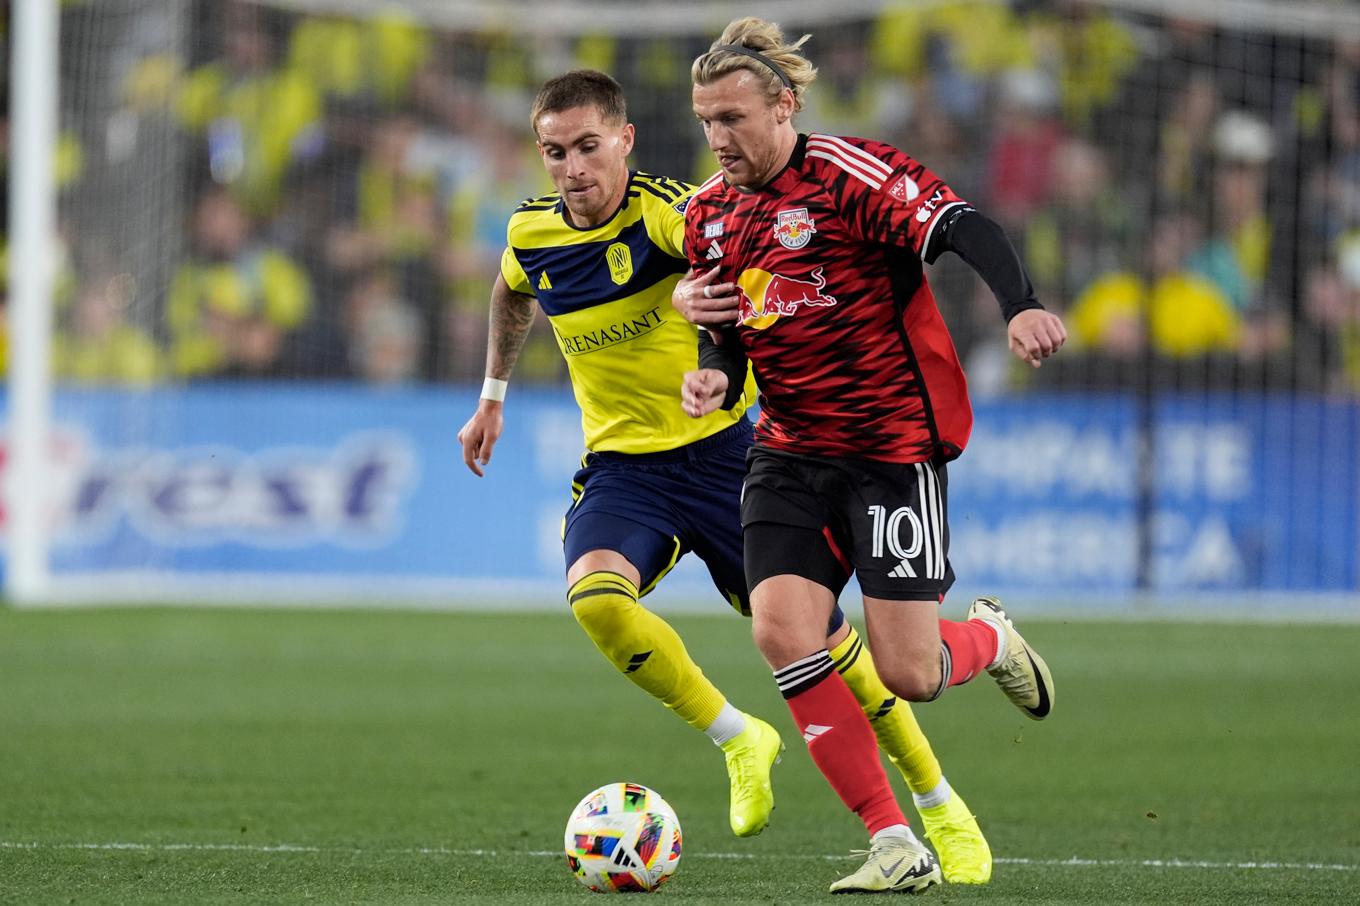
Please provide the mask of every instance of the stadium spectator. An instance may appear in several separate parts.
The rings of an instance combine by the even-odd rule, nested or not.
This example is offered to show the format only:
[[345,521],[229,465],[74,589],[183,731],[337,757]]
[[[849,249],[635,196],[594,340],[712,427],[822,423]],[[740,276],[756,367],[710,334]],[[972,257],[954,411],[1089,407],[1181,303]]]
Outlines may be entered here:
[[1300,326],[1295,363],[1302,386],[1330,393],[1360,395],[1360,230],[1342,238],[1337,247],[1337,256],[1319,265],[1310,273],[1306,282],[1302,322]]
[[398,279],[387,269],[377,267],[355,276],[352,287],[347,295],[343,320],[347,329],[347,350],[351,373],[359,379],[376,384],[392,384],[409,382],[419,377],[424,340],[424,322],[415,306],[400,296]]
[[1328,249],[1348,230],[1360,228],[1360,40],[1340,40],[1336,41],[1333,58],[1320,78],[1321,108],[1318,116],[1319,128],[1307,138],[1302,151],[1310,168],[1307,177],[1307,217],[1305,221],[1313,236],[1312,248]]
[[312,314],[312,289],[305,272],[283,251],[263,245],[253,236],[251,219],[236,198],[223,187],[212,187],[199,198],[193,220],[193,253],[177,270],[171,284],[166,313],[171,374],[188,379],[233,376],[265,377],[286,370],[288,340]]
[[733,22],[693,66],[693,107],[722,171],[699,188],[686,207],[685,250],[692,272],[676,286],[672,301],[688,320],[721,333],[718,343],[701,331],[700,368],[684,375],[684,409],[698,419],[739,403],[749,360],[760,388],[761,413],[741,498],[744,556],[756,640],[818,767],[872,836],[868,858],[859,870],[832,885],[832,891],[922,890],[941,878],[935,858],[909,829],[877,760],[870,728],[838,675],[818,628],[832,612],[852,569],[859,581],[879,674],[895,695],[926,701],[986,670],[1028,717],[1047,718],[1053,699],[1052,676],[992,599],[978,598],[962,623],[939,619],[939,604],[952,582],[945,517],[946,462],[961,454],[972,425],[961,367],[919,263],[952,250],[980,272],[1000,301],[1013,352],[1036,367],[1063,344],[1062,321],[1039,305],[1024,269],[1001,229],[957,196],[933,173],[895,148],[869,140],[799,133],[793,123],[816,69],[775,24],[749,17]]
[[1083,135],[1091,135],[1095,116],[1114,100],[1122,80],[1138,61],[1138,47],[1132,31],[1111,13],[1079,0],[1058,0],[1052,3],[1039,4],[1026,18],[1035,60],[1049,67],[1057,81],[1060,107],[1067,127]]
[[407,113],[380,118],[367,132],[363,151],[352,186],[347,187],[350,210],[339,212],[341,220],[333,226],[328,240],[331,265],[343,272],[363,270],[375,264],[399,264],[417,259],[433,250],[441,226],[436,203],[435,173],[430,165],[412,154],[421,129],[419,121]]
[[[822,36],[829,46],[818,71],[824,90],[808,98],[805,114],[808,124],[822,131],[851,135],[896,134],[903,130],[911,112],[914,93],[907,84],[892,81],[876,68],[874,57],[865,53],[864,49],[869,39],[868,25],[849,23],[827,28]],[[711,157],[706,163],[711,171]]]
[[422,153],[424,126],[413,114],[399,113],[382,117],[367,130],[362,154],[351,182],[337,188],[343,195],[327,239],[326,263],[341,278],[381,264],[399,277],[401,295],[414,303],[421,316],[426,343],[421,356],[420,375],[426,380],[436,376],[440,314],[440,290],[433,257],[446,228],[439,206],[437,172],[433,157]]
[[1065,310],[1077,294],[1101,274],[1117,269],[1127,260],[1133,225],[1119,187],[1113,180],[1103,150],[1084,138],[1068,138],[1056,149],[1051,160],[1050,191],[1044,204],[1026,218],[1018,234],[1018,246],[1036,286],[1036,295]]
[[162,376],[164,365],[160,350],[150,333],[130,322],[128,315],[137,291],[136,280],[129,274],[105,274],[83,281],[68,304],[69,310],[60,311],[53,334],[52,369],[58,379],[87,384],[111,383],[141,385],[151,384]]
[[[1095,115],[1095,134],[1100,145],[1110,152],[1113,164],[1129,186],[1154,187],[1163,194],[1154,204],[1163,209],[1183,205],[1192,194],[1206,190],[1212,125],[1220,104],[1213,62],[1214,31],[1211,25],[1201,20],[1171,16],[1157,39],[1125,76],[1113,102]],[[1148,216],[1154,205],[1147,189],[1132,196],[1142,216]]]
[[307,16],[291,29],[287,52],[287,68],[304,75],[308,83],[316,87],[325,101],[368,102],[384,110],[395,110],[409,104],[417,75],[430,59],[431,42],[428,30],[402,13],[387,9],[365,19],[330,16]]
[[1076,351],[1095,351],[1131,362],[1142,355],[1145,337],[1150,335],[1157,354],[1182,359],[1235,350],[1241,337],[1242,319],[1227,293],[1211,276],[1194,271],[1186,264],[1191,251],[1202,246],[1205,229],[1203,222],[1188,212],[1176,212],[1159,219],[1150,226],[1147,270],[1152,279],[1150,292],[1139,271],[1117,270],[1099,276],[1081,291],[1068,314]]
[[1325,100],[1323,120],[1325,140],[1315,149],[1314,170],[1310,175],[1307,206],[1312,239],[1308,246],[1315,259],[1305,284],[1302,335],[1295,361],[1310,385],[1329,391],[1360,395],[1360,39],[1340,38],[1334,43],[1334,55],[1321,81]]
[[212,180],[231,187],[252,214],[262,216],[272,213],[279,200],[279,189],[291,163],[314,155],[320,148],[323,107],[320,92],[301,70],[278,67],[277,48],[283,29],[280,15],[253,3],[231,0],[222,6],[224,55],[190,71],[181,84],[175,107],[183,125],[200,140]]
[[1000,223],[1011,232],[1022,229],[1028,217],[1050,197],[1053,183],[1053,159],[1064,139],[1063,126],[1058,116],[1056,89],[1048,75],[1039,69],[1017,69],[1005,72],[1000,81],[1001,101],[989,163],[989,176],[986,194]]
[[1236,349],[1244,360],[1260,360],[1285,348],[1290,334],[1275,298],[1291,283],[1284,261],[1290,257],[1274,234],[1273,224],[1283,222],[1283,216],[1272,216],[1266,206],[1271,194],[1268,166],[1275,154],[1273,132],[1261,118],[1235,109],[1221,115],[1214,127],[1214,165],[1209,233],[1201,247],[1193,251],[1186,262],[1189,269],[1209,277],[1224,291],[1244,326]]

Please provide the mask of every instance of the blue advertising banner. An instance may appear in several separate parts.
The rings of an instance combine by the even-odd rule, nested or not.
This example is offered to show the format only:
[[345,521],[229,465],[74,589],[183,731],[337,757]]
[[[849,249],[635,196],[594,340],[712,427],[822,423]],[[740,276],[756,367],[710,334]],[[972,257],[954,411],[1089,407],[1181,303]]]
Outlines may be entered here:
[[[568,391],[512,389],[504,435],[483,479],[465,469],[455,434],[477,405],[474,389],[387,389],[246,384],[145,391],[64,391],[56,398],[51,480],[52,568],[57,579],[132,576],[152,596],[158,583],[219,599],[258,593],[262,601],[307,593],[433,597],[455,603],[487,598],[557,599],[561,593],[560,526],[582,449],[578,413]],[[1360,404],[1319,399],[1203,395],[1160,400],[1153,416],[1155,453],[1150,590],[1167,598],[1244,593],[1322,593],[1360,600]],[[1139,412],[1128,396],[1081,394],[978,399],[974,436],[964,456],[948,467],[951,552],[961,594],[988,592],[1074,599],[1127,599],[1137,582]],[[662,583],[667,595],[719,603],[700,564],[690,562]]]
[[[1160,398],[1153,412],[1151,438],[1154,453],[1149,512],[1152,545],[1150,590],[1165,594],[1299,591],[1345,593],[1360,590],[1357,566],[1360,537],[1360,405],[1314,399],[1198,395]],[[967,452],[950,469],[951,555],[960,578],[979,585],[1053,594],[1127,594],[1137,581],[1139,413],[1129,397],[1083,395],[986,400],[978,404],[976,428]]]

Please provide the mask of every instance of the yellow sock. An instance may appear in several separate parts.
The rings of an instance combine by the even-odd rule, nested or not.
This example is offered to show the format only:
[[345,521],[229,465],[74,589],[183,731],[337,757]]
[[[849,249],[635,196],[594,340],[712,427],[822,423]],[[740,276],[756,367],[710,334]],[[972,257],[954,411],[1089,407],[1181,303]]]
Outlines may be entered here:
[[639,604],[637,587],[625,577],[616,573],[600,571],[589,574],[570,587],[568,596],[575,618],[607,659],[634,683],[662,702],[688,723],[701,731],[713,724],[726,703],[725,697],[704,675],[688,654],[680,637],[665,621]]
[[893,696],[878,676],[870,653],[854,627],[850,625],[847,637],[830,652],[833,661],[870,721],[880,747],[903,776],[912,793],[923,794],[935,789],[942,777],[940,765],[924,733],[917,722],[908,703]]

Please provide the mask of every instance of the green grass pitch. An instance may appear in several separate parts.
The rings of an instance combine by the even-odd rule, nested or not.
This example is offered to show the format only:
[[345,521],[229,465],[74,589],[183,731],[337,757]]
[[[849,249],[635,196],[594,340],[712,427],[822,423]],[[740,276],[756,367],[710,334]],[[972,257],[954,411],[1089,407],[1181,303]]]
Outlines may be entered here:
[[[826,884],[855,866],[847,851],[864,845],[860,829],[814,769],[741,620],[733,615],[676,617],[675,623],[706,670],[738,705],[771,718],[790,746],[774,777],[778,804],[771,827],[757,839],[735,840],[726,829],[726,780],[718,750],[610,669],[563,610],[542,615],[172,609],[24,612],[0,609],[0,904],[593,903],[558,855],[566,815],[584,793],[606,781],[626,779],[654,786],[677,808],[686,836],[678,875],[655,897],[679,903],[796,903],[826,900]],[[1360,626],[1215,625],[1025,622],[1021,626],[1051,661],[1059,689],[1055,715],[1042,725],[1025,720],[985,678],[917,710],[953,783],[977,813],[998,860],[993,883],[981,888],[946,886],[923,895],[935,903],[1357,903],[1360,888]]]

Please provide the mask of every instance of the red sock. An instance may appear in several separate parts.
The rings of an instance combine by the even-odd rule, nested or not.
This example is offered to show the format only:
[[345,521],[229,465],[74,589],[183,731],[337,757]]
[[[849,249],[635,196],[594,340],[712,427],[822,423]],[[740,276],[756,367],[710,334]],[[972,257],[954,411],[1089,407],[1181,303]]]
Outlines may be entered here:
[[967,682],[987,668],[996,657],[998,642],[998,635],[991,626],[980,620],[952,621],[941,619],[939,623],[940,636],[944,647],[944,666],[947,673],[945,686],[953,686]]
[[879,758],[876,739],[870,724],[844,680],[835,670],[828,653],[824,650],[777,671],[775,675],[799,730],[803,735],[814,762],[846,806],[860,817],[871,835],[891,825],[908,823],[895,798]]

